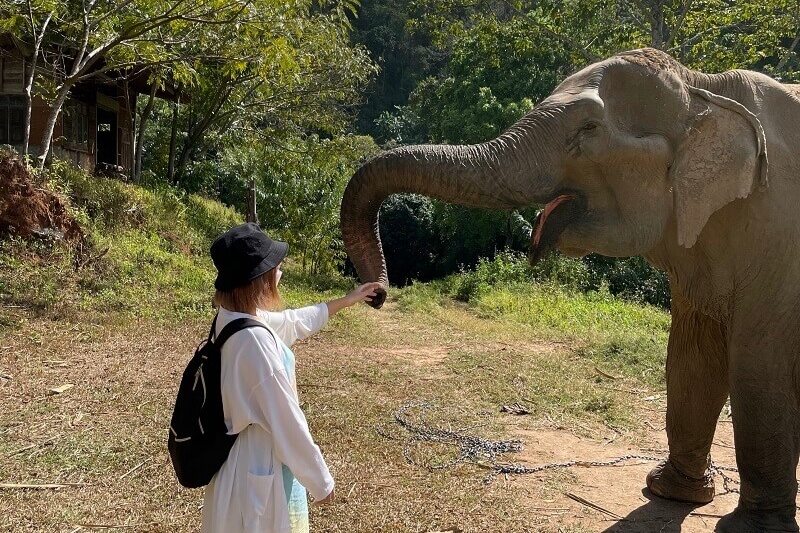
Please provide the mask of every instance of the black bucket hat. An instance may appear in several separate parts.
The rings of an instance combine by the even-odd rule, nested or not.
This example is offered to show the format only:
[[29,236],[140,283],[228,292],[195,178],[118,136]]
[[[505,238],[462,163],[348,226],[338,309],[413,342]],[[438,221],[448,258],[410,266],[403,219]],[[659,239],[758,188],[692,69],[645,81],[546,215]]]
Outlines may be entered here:
[[212,244],[210,250],[211,256],[218,273],[215,283],[215,289],[223,291],[229,291],[237,287],[242,286],[279,265],[288,252],[288,244],[284,242],[273,240],[255,223],[246,223],[232,228],[218,237]]

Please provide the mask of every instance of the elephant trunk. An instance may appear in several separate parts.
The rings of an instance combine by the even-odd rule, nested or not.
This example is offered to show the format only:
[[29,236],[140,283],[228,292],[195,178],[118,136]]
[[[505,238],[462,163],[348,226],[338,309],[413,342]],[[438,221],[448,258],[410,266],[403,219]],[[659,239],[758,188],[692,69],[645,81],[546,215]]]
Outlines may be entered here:
[[378,229],[378,213],[384,198],[395,193],[416,193],[469,207],[513,209],[548,200],[553,191],[553,179],[536,178],[547,175],[548,162],[534,154],[533,146],[520,147],[527,142],[532,142],[518,124],[503,135],[486,143],[474,145],[420,145],[396,148],[381,154],[358,169],[346,187],[341,205],[341,226],[345,248],[363,282],[379,281],[385,289],[373,301],[373,307],[379,308],[385,299],[385,290],[388,285],[388,277]]

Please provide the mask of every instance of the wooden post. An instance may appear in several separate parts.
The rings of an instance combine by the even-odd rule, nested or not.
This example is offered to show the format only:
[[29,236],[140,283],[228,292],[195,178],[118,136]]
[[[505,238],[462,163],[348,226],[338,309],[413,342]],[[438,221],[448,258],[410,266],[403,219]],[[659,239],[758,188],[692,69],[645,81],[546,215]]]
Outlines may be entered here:
[[258,223],[257,213],[256,206],[256,193],[255,180],[252,176],[249,182],[247,193],[247,209],[246,222]]

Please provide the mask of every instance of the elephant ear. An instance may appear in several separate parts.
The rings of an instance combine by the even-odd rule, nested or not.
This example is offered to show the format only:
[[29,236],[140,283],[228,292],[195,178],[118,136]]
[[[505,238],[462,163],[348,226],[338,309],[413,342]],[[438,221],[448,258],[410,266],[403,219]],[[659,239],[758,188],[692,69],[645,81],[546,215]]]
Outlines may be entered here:
[[686,136],[679,146],[671,170],[678,244],[690,249],[696,242],[708,219],[718,210],[733,200],[746,197],[759,185],[762,189],[767,187],[768,164],[766,139],[763,128],[757,117],[738,102],[702,89],[686,86],[691,98],[689,107],[690,115]]

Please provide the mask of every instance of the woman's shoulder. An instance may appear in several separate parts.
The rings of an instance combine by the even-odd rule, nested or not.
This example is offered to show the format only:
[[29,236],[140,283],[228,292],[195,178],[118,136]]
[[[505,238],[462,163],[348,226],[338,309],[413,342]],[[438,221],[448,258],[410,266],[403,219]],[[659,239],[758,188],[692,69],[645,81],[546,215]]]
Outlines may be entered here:
[[249,319],[258,322],[261,327],[255,326],[250,326],[237,331],[234,335],[240,331],[247,330],[266,332],[266,335],[274,337],[274,332],[272,327],[260,310],[257,315],[252,315],[247,313],[230,311],[224,308],[220,307],[217,314],[216,321],[215,335],[219,335],[226,326],[239,319]]
[[282,352],[275,334],[269,326],[262,321],[259,317],[243,313],[234,313],[221,308],[218,317],[217,334],[229,323],[238,318],[248,318],[256,320],[261,325],[248,327],[232,334],[225,343],[222,348],[223,353],[232,355],[237,361],[244,361],[251,360],[255,363],[264,361],[269,362],[271,366],[283,367]]

